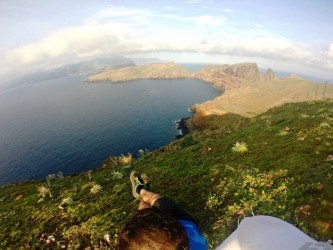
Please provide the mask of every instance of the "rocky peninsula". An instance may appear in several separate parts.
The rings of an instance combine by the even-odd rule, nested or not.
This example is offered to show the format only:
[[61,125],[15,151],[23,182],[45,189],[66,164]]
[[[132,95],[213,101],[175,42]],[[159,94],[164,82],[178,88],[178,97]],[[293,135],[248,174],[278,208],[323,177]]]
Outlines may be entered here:
[[274,73],[270,68],[267,72],[267,74],[261,74],[256,63],[243,63],[231,65],[227,64],[223,65],[213,65],[207,66],[197,72],[191,73],[185,68],[173,62],[168,62],[166,63],[158,63],[146,65],[125,67],[120,69],[111,70],[98,74],[92,76],[87,79],[87,82],[91,83],[103,81],[108,81],[112,83],[119,83],[133,80],[146,79],[170,79],[189,78],[202,80],[221,90],[226,90],[240,87],[242,81],[246,80],[249,81],[255,81],[264,79],[269,80],[277,79]]
[[126,67],[120,69],[107,71],[90,77],[87,80],[87,82],[91,83],[103,81],[107,81],[113,83],[117,83],[129,81],[133,80],[146,79],[171,79],[188,78],[190,75],[189,71],[183,67],[176,64],[172,62],[165,63],[158,63],[146,65]]
[[177,79],[182,78],[199,79],[224,92],[218,97],[203,103],[194,105],[192,109],[195,113],[194,122],[200,122],[200,118],[211,114],[222,115],[226,113],[233,113],[245,116],[250,117],[274,107],[290,102],[294,102],[332,97],[333,95],[333,85],[316,84],[292,75],[288,77],[278,79],[272,69],[268,69],[265,75],[261,73],[256,63],[247,63],[216,65],[209,65],[196,72],[190,72],[185,68],[173,62],[158,63],[147,65],[127,67],[108,71],[89,77],[86,82],[93,83],[107,81],[113,83],[119,83],[133,80],[144,79]]

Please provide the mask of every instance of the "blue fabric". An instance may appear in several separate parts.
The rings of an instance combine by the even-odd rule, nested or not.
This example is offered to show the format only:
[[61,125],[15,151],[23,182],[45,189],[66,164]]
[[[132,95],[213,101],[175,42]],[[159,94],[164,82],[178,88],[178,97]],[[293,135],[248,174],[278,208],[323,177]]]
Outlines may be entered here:
[[192,250],[206,250],[208,249],[208,245],[207,241],[203,235],[201,233],[195,224],[189,221],[182,220],[178,220],[182,225],[186,231],[189,238],[190,248]]

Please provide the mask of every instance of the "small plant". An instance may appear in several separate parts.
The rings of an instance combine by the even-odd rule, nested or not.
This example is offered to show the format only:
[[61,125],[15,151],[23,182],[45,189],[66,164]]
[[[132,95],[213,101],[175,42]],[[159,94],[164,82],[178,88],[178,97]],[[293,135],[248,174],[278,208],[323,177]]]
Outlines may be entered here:
[[113,180],[117,180],[122,179],[123,176],[122,173],[121,173],[118,171],[114,171],[110,174],[112,174],[112,178]]
[[46,181],[49,188],[51,187],[51,180],[56,179],[56,175],[54,174],[50,174],[46,177]]
[[320,128],[324,128],[325,129],[326,128],[330,128],[331,127],[327,122],[323,122],[320,124]]
[[133,160],[132,155],[133,154],[131,154],[129,152],[127,156],[122,154],[119,158],[119,163],[123,166],[130,166]]
[[280,130],[278,134],[276,135],[281,136],[285,136],[289,134],[289,132],[284,130]]
[[301,118],[309,118],[311,116],[306,114],[301,114]]
[[91,178],[92,170],[90,170],[86,172],[86,173],[88,177],[90,181],[92,177]]
[[248,147],[246,143],[242,142],[236,142],[234,146],[232,148],[232,152],[237,153],[244,153],[248,151]]
[[140,157],[143,158],[147,158],[147,157],[150,153],[147,149],[143,150],[140,149],[139,152]]
[[98,194],[101,190],[102,192],[102,187],[98,184],[95,184],[90,190],[91,193],[94,194]]
[[50,174],[45,178],[48,180],[56,179],[56,174]]
[[95,182],[91,181],[87,183],[82,186],[82,189],[91,188],[96,184]]
[[105,234],[103,237],[103,238],[109,245],[111,242],[111,238],[113,237],[109,234]]
[[56,174],[56,175],[58,179],[63,179],[64,177],[63,173],[61,171]]
[[64,209],[64,208],[73,204],[74,202],[72,198],[70,197],[66,197],[68,198],[64,198],[60,204],[59,207],[60,209]]
[[190,146],[194,145],[198,143],[198,141],[193,135],[189,134],[185,136],[185,138],[184,136],[182,141],[181,144],[181,148],[189,147]]
[[271,119],[272,117],[272,115],[262,115],[261,118],[261,120]]
[[16,201],[22,200],[24,196],[22,195],[24,194],[18,194],[20,195],[16,195],[15,198]]
[[51,199],[53,197],[50,191],[50,188],[45,187],[47,186],[42,185],[37,188],[37,189],[39,193],[39,196],[43,198],[46,198],[47,194]]
[[206,203],[206,205],[209,209],[213,209],[213,208],[218,206],[223,202],[221,201],[220,201],[218,196],[215,194],[210,194],[208,197],[208,199]]

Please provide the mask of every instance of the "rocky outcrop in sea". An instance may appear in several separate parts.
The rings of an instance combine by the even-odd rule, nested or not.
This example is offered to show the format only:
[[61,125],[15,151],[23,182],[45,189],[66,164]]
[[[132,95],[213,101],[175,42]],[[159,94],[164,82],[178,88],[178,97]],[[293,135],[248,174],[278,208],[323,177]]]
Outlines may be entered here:
[[176,137],[175,139],[179,139],[183,137],[188,134],[189,134],[189,128],[188,128],[186,123],[188,119],[192,118],[190,117],[185,117],[187,118],[182,118],[182,119],[176,122],[178,124],[177,129],[179,132],[179,133]]

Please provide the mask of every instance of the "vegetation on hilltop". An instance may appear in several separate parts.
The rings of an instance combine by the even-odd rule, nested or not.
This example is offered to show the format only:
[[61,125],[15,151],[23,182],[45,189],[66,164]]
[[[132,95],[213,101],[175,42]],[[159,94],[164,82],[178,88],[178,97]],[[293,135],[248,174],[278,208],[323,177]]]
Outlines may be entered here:
[[192,133],[153,152],[141,151],[142,158],[134,161],[130,156],[110,157],[96,170],[75,176],[51,175],[46,181],[12,184],[0,188],[0,248],[85,248],[112,248],[117,240],[117,234],[126,220],[134,214],[139,202],[133,199],[128,175],[132,169],[146,173],[152,180],[151,189],[171,198],[182,205],[198,222],[200,228],[208,239],[210,249],[213,249],[237,228],[238,221],[253,214],[262,214],[276,216],[296,226],[317,240],[325,240],[332,238],[333,220],[333,100],[326,100],[287,104],[270,110],[253,118],[246,118],[232,114],[205,117],[199,128]]

